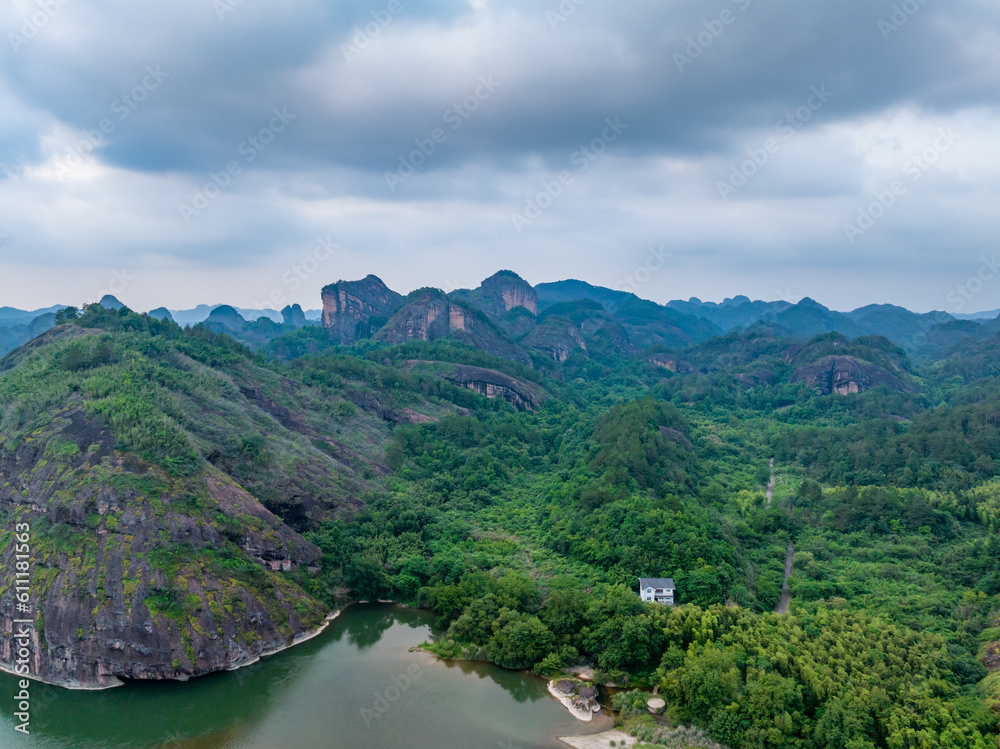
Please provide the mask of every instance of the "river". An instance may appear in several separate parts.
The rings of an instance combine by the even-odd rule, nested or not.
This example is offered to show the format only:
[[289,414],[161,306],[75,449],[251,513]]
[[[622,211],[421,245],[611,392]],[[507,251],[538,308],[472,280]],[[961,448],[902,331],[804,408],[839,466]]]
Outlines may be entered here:
[[372,749],[545,749],[566,748],[555,736],[591,733],[610,728],[611,719],[598,715],[590,725],[578,722],[547,693],[545,682],[524,673],[512,672],[479,662],[443,662],[424,652],[409,652],[409,648],[433,637],[431,613],[382,603],[350,606],[320,636],[237,671],[209,675],[186,682],[129,683],[122,687],[98,692],[71,691],[31,682],[31,737],[15,732],[13,718],[16,678],[0,673],[0,748],[63,749]]

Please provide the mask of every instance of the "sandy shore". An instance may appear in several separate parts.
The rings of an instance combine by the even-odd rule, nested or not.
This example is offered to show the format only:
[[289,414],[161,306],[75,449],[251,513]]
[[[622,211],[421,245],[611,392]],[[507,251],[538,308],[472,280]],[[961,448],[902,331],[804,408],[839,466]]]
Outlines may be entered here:
[[579,709],[573,705],[571,697],[563,694],[556,690],[553,681],[549,681],[548,690],[550,694],[561,702],[569,711],[577,719],[584,722],[590,722],[593,718],[594,713],[589,710],[586,711]]
[[615,747],[631,746],[637,742],[636,738],[616,729],[602,733],[584,736],[559,737],[559,741],[577,749],[611,749],[611,742],[615,741]]

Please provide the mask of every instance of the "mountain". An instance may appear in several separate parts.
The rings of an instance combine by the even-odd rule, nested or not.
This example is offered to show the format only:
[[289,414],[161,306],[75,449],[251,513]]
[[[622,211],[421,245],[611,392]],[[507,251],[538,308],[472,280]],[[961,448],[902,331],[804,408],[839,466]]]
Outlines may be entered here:
[[[581,664],[629,686],[614,696],[627,727],[645,710],[650,685],[671,701],[671,719],[695,723],[729,746],[758,746],[761,735],[807,747],[875,746],[902,724],[931,746],[996,744],[1000,639],[995,627],[1000,590],[1000,461],[1000,334],[981,340],[986,323],[951,320],[930,327],[955,344],[935,361],[915,358],[884,336],[796,332],[848,316],[806,302],[731,332],[688,345],[638,347],[633,338],[666,328],[654,309],[581,298],[551,303],[535,314],[521,304],[495,314],[431,288],[409,294],[370,339],[344,347],[323,327],[245,320],[234,307],[218,307],[205,324],[184,329],[168,320],[93,305],[0,358],[0,590],[16,586],[17,523],[30,525],[34,674],[57,685],[95,688],[126,680],[182,679],[243,665],[316,632],[330,612],[352,601],[386,599],[432,609],[442,634],[423,646],[444,658],[478,658],[560,680]],[[641,601],[634,583],[639,576],[669,577],[677,583],[674,608]],[[14,598],[0,599],[0,664],[12,667]],[[909,317],[891,309],[859,311],[854,326],[870,316],[908,326]],[[252,351],[236,340],[277,335]],[[724,699],[705,688],[727,673]],[[515,344],[499,324],[524,326]]]
[[283,324],[294,327],[304,327],[307,323],[305,314],[299,304],[293,304],[282,309],[281,313]]
[[420,289],[407,296],[399,308],[374,336],[374,340],[392,344],[397,344],[415,340],[429,342],[447,338],[457,341],[490,354],[513,360],[527,366],[532,366],[531,357],[520,347],[506,339],[502,333],[480,310],[449,297],[439,289]]
[[747,296],[739,295],[733,298],[727,298],[720,304],[702,301],[695,297],[685,301],[674,300],[667,303],[667,307],[692,316],[703,318],[710,321],[723,331],[746,327],[765,319],[774,319],[776,315],[792,306],[792,303],[784,301],[766,302],[758,300],[752,302]]
[[49,312],[38,316],[25,323],[21,323],[4,326],[0,326],[0,356],[17,347],[33,339],[48,330],[55,325],[56,313]]
[[165,320],[174,322],[174,318],[170,311],[165,308],[162,307],[155,309],[148,312],[149,316],[161,320]]
[[992,310],[974,313],[952,313],[952,317],[959,319],[986,320],[996,320],[1000,315],[1000,308]]
[[[169,310],[174,321],[183,326],[190,325],[195,325],[206,321],[214,310],[221,306],[231,306],[218,304],[210,305],[201,304],[192,309],[184,310]],[[233,307],[241,317],[249,321],[255,321],[263,317],[277,323],[282,323],[281,313],[272,309],[244,308]],[[307,319],[318,319],[320,313],[316,309],[305,312]],[[165,308],[158,308],[155,312],[159,312]]]
[[483,311],[494,323],[502,319],[508,312],[520,307],[532,315],[537,315],[538,311],[537,295],[535,289],[514,272],[507,270],[503,270],[486,279],[476,290],[457,289],[449,296],[468,303]]
[[539,317],[537,327],[520,340],[521,345],[557,362],[563,362],[576,350],[589,357],[606,358],[616,356],[631,356],[635,349],[625,328],[596,301],[581,299],[571,302],[561,302],[547,307]]
[[[94,307],[73,324],[56,327],[0,360],[0,518],[30,524],[32,531],[32,596],[38,606],[39,636],[34,673],[53,684],[86,687],[109,686],[123,679],[183,678],[252,662],[263,654],[288,645],[322,625],[332,601],[314,579],[322,552],[301,534],[322,522],[357,510],[364,495],[383,485],[385,445],[393,422],[427,421],[456,408],[438,396],[433,403],[397,387],[390,397],[373,390],[362,372],[343,371],[335,392],[317,389],[261,366],[244,349],[206,338],[203,329],[185,332],[172,323]],[[7,542],[0,553],[5,570],[13,570],[15,545]],[[10,651],[2,650],[0,658],[10,667]],[[461,383],[446,392],[469,393]],[[525,383],[525,398],[538,395]],[[234,315],[215,310],[221,320]]]
[[126,306],[113,295],[107,294],[97,303],[107,309],[119,310],[122,309]]
[[624,292],[593,286],[582,281],[568,280],[558,282],[541,284],[536,287],[539,309],[543,310],[556,304],[584,299],[596,302],[622,325],[629,335],[631,344],[639,348],[660,344],[671,345],[684,345],[705,340],[721,333],[721,329],[709,320],[680,312],[641,298],[630,292]]
[[220,305],[212,310],[204,324],[209,328],[218,332],[237,331],[242,329],[246,321],[235,308],[227,305]]
[[8,327],[18,325],[27,325],[33,320],[41,316],[49,314],[54,314],[67,306],[65,305],[57,305],[52,307],[31,311],[21,310],[9,307],[0,307],[0,328]]
[[377,276],[370,275],[359,281],[339,281],[322,289],[323,310],[322,323],[330,333],[332,340],[342,344],[349,344],[358,340],[371,337],[402,304],[403,296],[389,289]]

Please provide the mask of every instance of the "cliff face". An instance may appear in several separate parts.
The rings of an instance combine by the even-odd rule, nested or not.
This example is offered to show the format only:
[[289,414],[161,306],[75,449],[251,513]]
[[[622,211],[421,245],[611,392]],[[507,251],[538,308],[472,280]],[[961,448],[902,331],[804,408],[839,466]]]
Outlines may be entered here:
[[526,347],[554,360],[557,364],[563,362],[578,348],[586,354],[587,346],[583,336],[578,328],[570,320],[556,316],[550,316],[530,333],[522,339],[521,343]]
[[333,339],[343,344],[349,344],[363,338],[371,337],[401,305],[403,296],[387,288],[381,280],[372,274],[359,281],[340,281],[322,289],[323,312],[322,323],[330,332]]
[[876,365],[852,356],[834,356],[826,356],[809,365],[797,369],[790,377],[789,382],[801,382],[825,395],[836,393],[841,395],[864,392],[878,386],[884,385],[893,390],[905,390],[903,384],[896,375]]
[[298,303],[284,307],[281,312],[283,324],[298,327],[303,327],[307,324],[306,315]]
[[479,288],[472,290],[457,290],[453,296],[474,306],[481,310],[492,320],[497,321],[508,312],[521,306],[533,315],[537,315],[538,309],[537,296],[534,288],[519,276],[511,271],[504,270],[497,273],[483,281]]
[[502,335],[481,313],[447,297],[444,293],[436,289],[421,289],[409,295],[403,305],[377,333],[374,339],[393,344],[414,340],[429,342],[449,337],[485,352],[532,366],[531,358],[522,348],[505,339]]
[[543,402],[542,391],[538,385],[514,378],[494,370],[469,366],[457,366],[452,373],[445,375],[445,379],[453,383],[473,390],[489,398],[499,397],[509,402],[517,408],[533,411]]
[[[194,359],[174,338],[141,333],[143,317],[133,316],[128,334],[62,324],[0,360],[0,592],[0,661],[5,668],[14,666],[14,619],[34,619],[31,673],[41,679],[70,687],[114,686],[118,679],[179,679],[246,664],[265,653],[287,646],[322,624],[328,607],[302,586],[319,565],[320,553],[299,534],[330,517],[349,515],[365,492],[376,490],[387,469],[382,464],[389,427],[379,416],[351,404],[350,394],[372,389],[368,382],[345,379],[337,393],[322,393],[261,366],[222,344],[209,347],[204,359]],[[30,617],[14,609],[15,548],[9,533],[19,522],[31,525]],[[352,434],[350,447],[340,440],[345,430]],[[421,415],[407,408],[410,421]]]
[[[283,647],[323,623],[325,608],[280,572],[318,565],[319,550],[295,533],[228,477],[212,471],[178,481],[134,458],[117,453],[111,432],[79,407],[60,412],[36,439],[0,448],[0,515],[31,525],[32,568],[32,611],[35,622],[32,673],[45,681],[73,687],[112,687],[120,677],[135,679],[179,679],[248,663],[266,652]],[[14,610],[10,595],[0,600],[0,660],[9,667],[13,662],[12,620],[25,617]],[[2,551],[2,585],[10,585],[9,571],[14,569],[13,544]]]

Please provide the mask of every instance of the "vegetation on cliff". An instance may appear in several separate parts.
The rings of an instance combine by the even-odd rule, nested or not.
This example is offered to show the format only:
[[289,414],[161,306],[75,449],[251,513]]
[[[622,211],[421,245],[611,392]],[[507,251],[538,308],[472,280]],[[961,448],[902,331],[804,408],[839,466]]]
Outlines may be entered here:
[[[339,600],[391,597],[433,608],[446,635],[430,646],[444,656],[478,657],[552,676],[583,662],[622,686],[659,686],[672,719],[693,723],[716,741],[736,747],[853,747],[994,746],[998,731],[995,705],[1000,575],[1000,511],[996,502],[999,386],[989,343],[965,345],[946,360],[915,364],[888,340],[824,335],[793,347],[764,328],[668,355],[695,363],[687,368],[614,352],[530,367],[449,341],[331,345],[320,328],[300,328],[254,353],[222,334],[93,306],[0,361],[0,514],[33,522],[46,640],[54,680],[86,677],[84,663],[127,676],[127,662],[143,664],[136,677],[184,676],[224,665],[223,646],[234,643],[246,659],[306,632]],[[832,354],[864,360],[897,378],[857,392],[829,393],[792,373]],[[681,606],[671,609],[641,602],[634,589],[638,575],[674,577]],[[776,615],[788,543],[795,545],[789,614]],[[478,387],[472,375],[522,388],[529,400]],[[771,457],[778,466],[774,494],[766,497]],[[148,624],[150,638],[107,634],[134,632]]]

